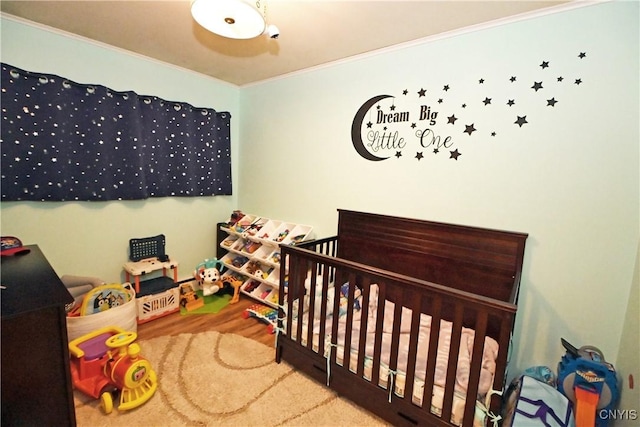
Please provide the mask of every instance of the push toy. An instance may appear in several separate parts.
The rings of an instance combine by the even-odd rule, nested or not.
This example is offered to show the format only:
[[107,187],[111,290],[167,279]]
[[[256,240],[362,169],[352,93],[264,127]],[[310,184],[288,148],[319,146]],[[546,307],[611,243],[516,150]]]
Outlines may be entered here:
[[247,308],[243,313],[243,318],[246,319],[253,317],[257,318],[268,323],[268,327],[267,329],[270,334],[274,333],[278,314],[278,310],[264,305],[258,304],[254,304]]
[[150,399],[157,389],[157,377],[148,360],[140,356],[140,346],[135,342],[137,334],[115,326],[109,326],[97,330],[75,339],[69,343],[71,376],[74,388],[88,395],[101,401],[101,408],[106,415],[113,411],[113,393],[120,392],[118,409],[123,411],[139,407]]

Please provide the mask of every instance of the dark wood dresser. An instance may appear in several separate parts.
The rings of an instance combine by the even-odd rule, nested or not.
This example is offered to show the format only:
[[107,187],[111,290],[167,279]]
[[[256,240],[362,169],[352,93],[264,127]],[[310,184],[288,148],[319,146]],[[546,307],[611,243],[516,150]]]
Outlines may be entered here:
[[1,284],[3,288],[0,292],[1,318],[1,426],[75,426],[76,422],[70,373],[66,323],[65,304],[70,303],[73,299],[37,245],[30,245],[28,254],[1,257]]

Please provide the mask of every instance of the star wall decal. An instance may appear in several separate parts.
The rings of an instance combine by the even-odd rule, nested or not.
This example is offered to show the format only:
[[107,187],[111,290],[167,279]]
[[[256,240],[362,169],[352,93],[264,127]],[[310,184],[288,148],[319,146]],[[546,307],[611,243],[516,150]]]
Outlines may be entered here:
[[464,132],[464,133],[468,133],[470,136],[475,130],[476,132],[476,127],[475,129],[474,124],[470,124],[472,125],[466,125],[465,128],[466,128]]
[[[528,75],[525,79],[514,73],[510,73],[503,77],[495,79],[490,76],[479,78],[471,82],[482,85],[484,93],[480,96],[473,90],[464,92],[456,90],[463,85],[455,82],[435,83],[436,90],[432,91],[432,87],[426,85],[418,88],[401,90],[403,96],[411,92],[417,94],[417,104],[410,107],[397,103],[398,98],[391,95],[380,97],[396,99],[393,105],[386,104],[383,111],[378,102],[378,115],[366,123],[369,132],[377,132],[368,137],[377,139],[386,149],[392,149],[398,159],[407,157],[419,161],[426,160],[442,152],[450,152],[450,159],[459,160],[466,142],[487,140],[505,134],[499,127],[500,122],[507,126],[517,125],[515,129],[527,129],[534,114],[526,109],[534,108],[553,107],[544,111],[551,111],[562,100],[554,91],[561,87],[565,79],[569,79],[577,86],[584,84],[581,76],[569,75],[577,73],[575,69],[578,60],[586,57],[586,52],[580,52],[577,59],[574,55],[572,67],[562,68],[559,64],[567,63],[554,58],[532,61],[522,73]],[[422,148],[412,156],[402,156],[403,148],[415,142],[417,137]],[[514,122],[511,114],[505,115],[505,108],[510,109],[517,105],[519,110]],[[495,98],[502,89],[499,85],[508,85],[509,91],[507,96]],[[552,68],[556,74],[554,78],[542,75]],[[402,133],[402,129],[407,130],[411,133]],[[395,144],[402,143],[402,148]],[[384,110],[391,113],[383,114]],[[538,97],[543,93],[544,98]],[[501,100],[496,104],[495,99]]]
[[521,128],[523,125],[528,123],[526,119],[526,115],[524,116],[518,116],[516,122],[514,122],[514,124],[518,124]]

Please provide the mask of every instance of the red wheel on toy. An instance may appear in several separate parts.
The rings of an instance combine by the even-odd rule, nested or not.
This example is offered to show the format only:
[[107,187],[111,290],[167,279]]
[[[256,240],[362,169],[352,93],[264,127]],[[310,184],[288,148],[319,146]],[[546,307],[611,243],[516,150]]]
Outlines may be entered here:
[[250,313],[246,310],[244,311],[243,311],[242,315],[243,319],[248,319],[250,317]]
[[271,334],[275,333],[274,332],[274,325],[270,324],[269,324],[267,328],[268,332]]

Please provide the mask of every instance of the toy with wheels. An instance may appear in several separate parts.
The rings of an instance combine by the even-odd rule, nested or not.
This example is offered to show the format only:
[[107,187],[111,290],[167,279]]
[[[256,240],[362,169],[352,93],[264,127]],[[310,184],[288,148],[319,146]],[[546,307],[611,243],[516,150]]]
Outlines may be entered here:
[[186,282],[179,285],[180,293],[180,306],[184,308],[188,311],[192,311],[204,307],[204,300],[198,296],[190,282]]
[[277,322],[278,310],[270,307],[259,304],[254,304],[247,308],[243,313],[243,318],[246,319],[253,317],[259,319],[268,323],[268,332],[271,334],[275,332],[276,322]]
[[157,377],[148,360],[140,356],[140,347],[135,341],[138,335],[115,326],[109,326],[97,330],[73,340],[69,343],[71,375],[74,388],[92,397],[100,400],[102,409],[105,414],[111,413],[113,409],[113,396],[119,392],[119,403],[117,408],[122,411],[136,408],[147,402],[153,395],[157,389]]

